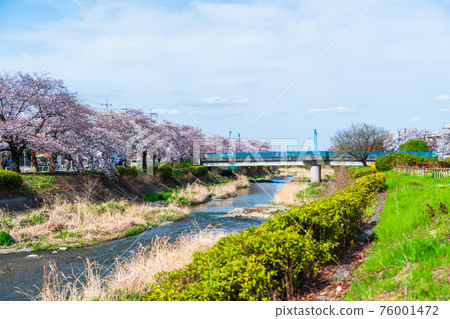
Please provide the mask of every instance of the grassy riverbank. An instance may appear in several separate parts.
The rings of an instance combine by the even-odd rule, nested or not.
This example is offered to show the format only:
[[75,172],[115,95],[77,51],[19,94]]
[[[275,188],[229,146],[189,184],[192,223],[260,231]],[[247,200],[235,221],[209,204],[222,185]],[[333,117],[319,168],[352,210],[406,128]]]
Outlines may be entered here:
[[375,230],[375,243],[367,258],[354,275],[355,281],[345,295],[345,300],[450,300],[450,294],[450,244],[449,240],[450,228],[450,180],[446,179],[436,180],[431,178],[419,177],[393,172],[387,172],[388,197],[381,217],[381,221]]
[[158,193],[151,193],[144,196],[143,200],[151,202],[160,201],[175,204],[181,206],[188,206],[203,203],[210,199],[224,199],[236,196],[238,189],[248,187],[250,183],[247,177],[243,175],[236,175],[236,180],[226,180],[213,184],[203,184],[199,182],[187,185],[184,189],[171,189]]
[[100,204],[95,204],[85,201],[79,201],[75,203],[66,201],[57,201],[53,205],[41,208],[27,214],[18,215],[14,218],[8,218],[6,214],[0,215],[0,229],[10,234],[15,241],[10,245],[0,244],[0,248],[18,249],[25,248],[30,248],[35,251],[54,249],[62,247],[76,248],[95,245],[100,243],[138,234],[151,227],[155,227],[164,222],[178,220],[188,216],[187,210],[173,206],[158,208],[152,207],[147,204],[124,201],[113,201]]

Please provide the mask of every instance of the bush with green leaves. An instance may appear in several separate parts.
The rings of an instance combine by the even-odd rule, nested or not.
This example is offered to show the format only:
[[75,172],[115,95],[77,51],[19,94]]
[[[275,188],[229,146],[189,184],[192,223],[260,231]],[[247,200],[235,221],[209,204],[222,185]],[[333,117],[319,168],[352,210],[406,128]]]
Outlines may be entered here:
[[348,172],[349,176],[354,179],[362,177],[368,175],[377,173],[377,171],[375,168],[366,166],[358,167],[359,166],[355,166],[350,168],[349,167]]
[[14,241],[11,235],[8,233],[4,231],[0,231],[0,246],[10,246]]
[[163,192],[155,193],[150,193],[146,195],[143,197],[143,201],[155,202],[158,201],[166,201],[171,198],[174,192],[174,190],[172,189],[170,189]]
[[8,171],[4,170],[0,170],[0,187],[3,188],[18,188],[22,186],[23,182],[23,180],[20,174],[16,172]]
[[139,172],[136,167],[116,167],[117,171],[118,171],[120,176],[138,176]]
[[[427,142],[422,140],[411,140],[406,142],[406,151],[409,152],[426,152],[429,150],[429,146]],[[404,143],[399,146],[399,150],[401,151],[405,151],[405,143]]]
[[172,167],[167,164],[166,164],[157,168],[156,174],[161,177],[165,177],[168,178],[173,176],[173,172]]
[[415,155],[404,153],[391,153],[381,156],[375,160],[375,164],[378,171],[385,171],[390,170],[397,166],[413,166],[420,162],[427,161],[437,161],[437,158],[426,157]]
[[197,177],[204,176],[208,174],[208,168],[205,166],[201,165],[199,166],[192,166],[189,168],[189,172],[193,174],[193,175]]
[[384,189],[386,179],[384,174],[380,173],[365,176],[356,180],[352,186],[329,197],[303,206],[292,208],[285,213],[274,217],[259,227],[252,227],[238,234],[228,235],[207,251],[196,253],[192,262],[185,269],[159,274],[159,283],[151,285],[149,293],[143,296],[142,300],[257,300],[288,299],[298,293],[302,283],[316,276],[319,266],[328,262],[345,248],[351,245],[358,231],[364,209],[370,202],[376,193]]

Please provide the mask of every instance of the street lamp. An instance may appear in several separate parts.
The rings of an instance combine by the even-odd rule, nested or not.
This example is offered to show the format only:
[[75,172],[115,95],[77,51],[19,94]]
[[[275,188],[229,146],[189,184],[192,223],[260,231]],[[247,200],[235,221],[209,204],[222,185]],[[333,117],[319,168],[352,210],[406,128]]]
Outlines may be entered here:
[[232,131],[229,131],[229,144],[228,142],[229,146],[229,153],[228,151],[230,157],[231,154],[231,152],[230,143],[231,135]]

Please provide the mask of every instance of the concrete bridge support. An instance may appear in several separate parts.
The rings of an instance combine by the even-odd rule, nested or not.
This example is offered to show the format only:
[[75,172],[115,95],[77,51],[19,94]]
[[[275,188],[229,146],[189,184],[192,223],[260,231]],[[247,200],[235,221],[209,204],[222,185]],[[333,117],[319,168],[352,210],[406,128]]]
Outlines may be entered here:
[[311,183],[320,183],[321,181],[321,166],[319,165],[311,165],[310,171],[311,179]]

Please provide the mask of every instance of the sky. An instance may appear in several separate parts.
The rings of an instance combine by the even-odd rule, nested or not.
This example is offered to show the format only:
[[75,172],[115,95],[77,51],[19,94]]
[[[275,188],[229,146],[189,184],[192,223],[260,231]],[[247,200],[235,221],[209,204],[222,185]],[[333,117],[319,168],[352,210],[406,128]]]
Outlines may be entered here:
[[280,138],[297,138],[300,145],[305,138],[312,138],[314,129],[318,132],[319,149],[327,149],[330,145],[330,138],[336,131],[357,123],[365,122],[394,131],[409,127],[425,128],[436,131],[450,121],[450,0],[357,0],[191,1],[157,0],[153,1],[41,0],[0,0],[0,72],[49,72],[50,76],[61,80],[85,102],[98,109],[104,108],[107,100],[113,109],[136,108],[158,113],[159,118],[200,127],[205,133],[227,135],[230,130],[233,137],[273,139]]

